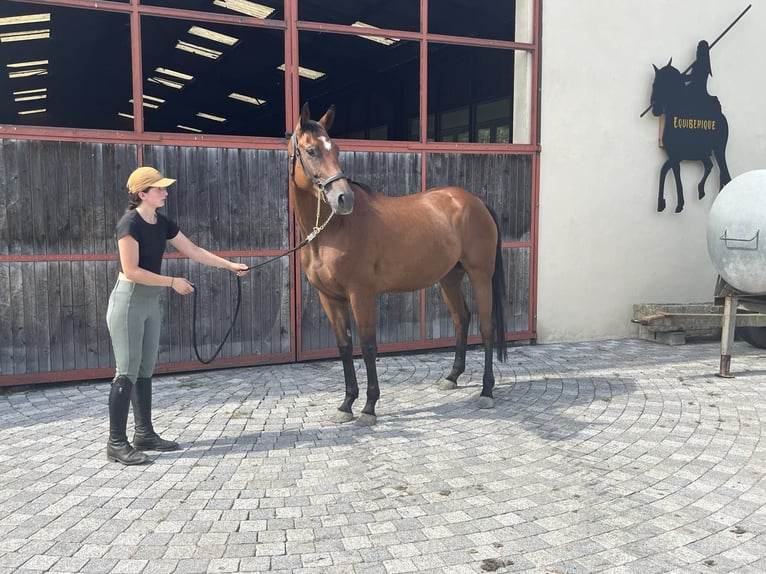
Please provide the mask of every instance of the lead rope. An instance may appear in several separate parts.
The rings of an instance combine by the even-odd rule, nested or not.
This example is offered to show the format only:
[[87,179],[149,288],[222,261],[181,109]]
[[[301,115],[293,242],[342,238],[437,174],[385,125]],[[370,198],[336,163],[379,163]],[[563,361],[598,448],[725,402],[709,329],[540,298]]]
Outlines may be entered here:
[[[193,319],[192,332],[193,346],[196,357],[201,364],[210,364],[219,354],[232,331],[240,310],[242,295],[241,277],[237,274],[237,294],[236,305],[233,318],[230,326],[219,346],[210,358],[206,360],[202,358],[199,352],[197,344],[197,306],[198,298],[196,286],[193,291]],[[247,268],[248,271],[265,265],[297,251],[312,241],[326,226],[334,215],[331,209],[330,214],[323,224],[319,226],[321,203],[323,195],[320,190],[319,197],[317,201],[316,220],[312,232],[297,245],[281,254],[258,264]]]

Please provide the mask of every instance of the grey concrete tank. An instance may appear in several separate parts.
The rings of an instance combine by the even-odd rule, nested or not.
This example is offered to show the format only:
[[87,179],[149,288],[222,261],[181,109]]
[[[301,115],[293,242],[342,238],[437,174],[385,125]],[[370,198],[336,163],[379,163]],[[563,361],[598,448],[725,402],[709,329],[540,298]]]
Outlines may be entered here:
[[766,294],[766,169],[747,172],[734,178],[722,189],[713,202],[708,218],[707,231],[707,243],[709,256],[717,273],[734,288],[750,294]]

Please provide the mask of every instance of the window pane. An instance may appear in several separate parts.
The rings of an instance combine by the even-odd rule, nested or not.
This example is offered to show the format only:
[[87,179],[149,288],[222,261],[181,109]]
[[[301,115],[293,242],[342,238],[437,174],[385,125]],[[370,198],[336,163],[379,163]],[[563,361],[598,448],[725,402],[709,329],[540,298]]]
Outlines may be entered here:
[[[146,131],[184,133],[199,133],[282,137],[285,131],[285,102],[284,72],[278,68],[284,64],[284,43],[282,31],[243,26],[237,26],[144,16],[141,21],[144,84],[144,118]],[[122,111],[131,111],[129,92],[122,99]]]
[[469,112],[468,108],[464,108],[457,110],[443,113],[441,119],[441,127],[442,131],[449,131],[456,132],[468,127],[469,123]]
[[511,109],[511,102],[510,98],[503,98],[505,99],[496,100],[477,105],[477,123],[480,125],[493,123],[499,120],[507,119],[510,115]]
[[222,0],[141,0],[141,4],[155,6],[216,13],[231,15],[254,17],[273,20],[284,20],[283,0],[237,0],[230,2]]
[[388,46],[353,35],[301,32],[299,36],[299,62],[304,72],[313,71],[325,74],[316,80],[303,76],[300,80],[300,102],[310,102],[313,117],[320,117],[330,105],[336,105],[336,118],[331,132],[334,137],[407,141],[418,137],[418,130],[413,130],[410,120],[419,116],[419,46],[417,42],[399,41]]
[[429,2],[428,17],[428,32],[434,34],[485,38],[510,41],[515,39],[515,23],[516,3],[512,0],[433,0]]
[[[439,141],[462,141],[496,143],[507,140],[508,134],[499,134],[495,128],[502,126],[522,127],[529,124],[528,110],[520,107],[522,102],[528,102],[527,74],[520,74],[517,81],[514,69],[517,64],[514,51],[498,49],[460,46],[432,43],[429,45],[428,68],[428,115],[437,118],[433,134],[429,126],[429,137]],[[519,142],[515,138],[512,143],[527,143],[528,134],[519,132]],[[514,116],[518,117],[518,126],[514,125]]]
[[345,25],[351,25],[356,22],[360,22],[380,28],[410,31],[419,31],[419,0],[387,0],[383,3],[379,0],[356,0],[340,3],[336,1],[320,0],[298,0],[298,19],[304,21],[311,21]]
[[117,112],[124,92],[130,93],[131,71],[128,15],[27,3],[1,2],[0,17],[29,16],[31,21],[1,26],[0,34],[13,34],[19,41],[4,41],[0,46],[0,123],[78,128],[119,129],[120,124]]

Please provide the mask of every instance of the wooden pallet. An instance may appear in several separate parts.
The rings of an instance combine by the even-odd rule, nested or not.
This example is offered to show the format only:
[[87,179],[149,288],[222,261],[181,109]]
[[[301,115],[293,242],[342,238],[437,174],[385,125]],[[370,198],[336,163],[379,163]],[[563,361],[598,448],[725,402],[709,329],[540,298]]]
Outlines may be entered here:
[[[712,303],[697,303],[695,304],[634,304],[631,322],[639,324],[639,338],[669,345],[680,345],[685,344],[687,336],[721,336],[724,320],[724,305]],[[744,303],[738,306],[736,314],[736,327],[766,327],[766,314],[754,311]]]

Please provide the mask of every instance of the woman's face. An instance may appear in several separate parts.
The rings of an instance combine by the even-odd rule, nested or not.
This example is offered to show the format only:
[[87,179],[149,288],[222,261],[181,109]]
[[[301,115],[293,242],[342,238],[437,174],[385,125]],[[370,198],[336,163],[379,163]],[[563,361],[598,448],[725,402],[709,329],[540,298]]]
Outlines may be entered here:
[[142,201],[142,202],[155,209],[163,207],[168,194],[167,188],[163,187],[152,187],[138,194]]

